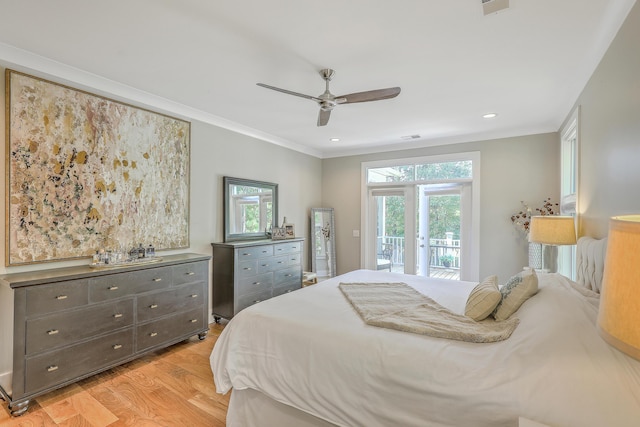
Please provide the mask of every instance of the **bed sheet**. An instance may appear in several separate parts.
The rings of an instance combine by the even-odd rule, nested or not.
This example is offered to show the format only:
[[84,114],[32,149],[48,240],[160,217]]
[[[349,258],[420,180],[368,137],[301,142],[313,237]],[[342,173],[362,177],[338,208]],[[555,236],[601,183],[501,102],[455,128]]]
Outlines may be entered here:
[[508,340],[489,344],[476,344],[435,338],[365,325],[337,288],[339,282],[405,282],[456,313],[463,313],[466,299],[476,283],[433,279],[382,272],[359,270],[261,303],[242,311],[224,329],[211,356],[211,364],[218,393],[225,393],[232,389],[253,389],[277,401],[339,426],[365,425],[370,426],[515,426],[519,416],[558,426],[636,426],[640,416],[640,363],[617,351],[604,342],[596,333],[597,294],[577,291],[569,280],[557,274],[539,274],[540,292],[525,303],[516,314],[521,323]]

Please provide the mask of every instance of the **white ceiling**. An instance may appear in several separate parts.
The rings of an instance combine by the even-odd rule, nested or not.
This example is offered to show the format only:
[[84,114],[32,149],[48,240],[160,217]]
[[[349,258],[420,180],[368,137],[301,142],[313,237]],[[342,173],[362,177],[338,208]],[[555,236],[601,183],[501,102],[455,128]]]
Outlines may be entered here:
[[[19,0],[0,0],[0,64],[20,70],[31,70],[180,115],[211,123],[320,157],[325,157],[557,131],[636,0],[511,0],[510,9],[484,17],[480,0],[226,0]],[[324,92],[324,82],[317,72],[324,67],[337,70],[330,89],[336,95],[396,86],[403,88],[396,99],[337,106],[327,127],[316,127],[318,106],[312,101],[257,87],[257,81],[315,96]],[[488,111],[499,114],[494,120],[481,118]],[[420,135],[420,139],[404,140],[408,135]]]

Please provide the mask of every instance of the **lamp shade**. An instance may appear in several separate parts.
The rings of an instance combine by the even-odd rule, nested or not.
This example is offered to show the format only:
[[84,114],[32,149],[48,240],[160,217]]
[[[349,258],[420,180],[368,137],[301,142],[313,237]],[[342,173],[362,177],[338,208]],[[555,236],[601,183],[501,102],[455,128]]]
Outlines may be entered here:
[[543,216],[532,216],[530,224],[529,239],[530,242],[552,245],[571,245],[576,244],[576,239],[574,218],[569,216],[541,215]]
[[625,353],[640,360],[640,215],[630,215],[611,218],[610,222],[600,302],[600,306],[597,323],[600,334],[608,343]]

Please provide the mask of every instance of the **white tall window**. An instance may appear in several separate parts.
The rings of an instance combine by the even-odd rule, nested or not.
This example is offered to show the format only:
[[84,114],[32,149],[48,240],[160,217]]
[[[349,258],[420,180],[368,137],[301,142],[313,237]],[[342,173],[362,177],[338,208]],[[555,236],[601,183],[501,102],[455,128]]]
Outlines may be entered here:
[[[361,264],[363,268],[393,271],[435,277],[458,278],[471,281],[479,279],[479,223],[480,153],[471,152],[436,156],[368,162],[362,163],[361,229],[363,233],[361,243]],[[448,275],[438,277],[435,273]]]
[[[572,113],[564,128],[561,131],[561,190],[560,194],[561,214],[577,217],[579,211],[578,206],[578,190],[579,140],[579,129],[580,107],[578,106]],[[559,267],[558,271],[562,274],[575,280],[576,275],[576,246],[563,246],[559,248]]]

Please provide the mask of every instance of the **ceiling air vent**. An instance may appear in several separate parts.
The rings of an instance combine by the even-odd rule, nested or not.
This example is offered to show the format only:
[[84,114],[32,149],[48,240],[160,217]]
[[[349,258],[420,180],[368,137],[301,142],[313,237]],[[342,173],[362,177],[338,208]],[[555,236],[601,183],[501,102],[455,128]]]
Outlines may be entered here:
[[502,10],[509,8],[509,0],[481,0],[484,14],[485,15],[496,13]]

